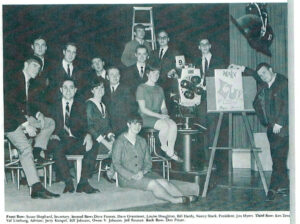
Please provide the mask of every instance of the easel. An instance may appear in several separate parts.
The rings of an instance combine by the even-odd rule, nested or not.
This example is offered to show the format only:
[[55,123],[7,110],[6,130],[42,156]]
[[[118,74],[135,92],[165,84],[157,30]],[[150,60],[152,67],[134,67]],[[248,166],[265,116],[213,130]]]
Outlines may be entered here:
[[[229,183],[228,188],[233,188],[236,186],[232,186],[232,150],[234,149],[232,145],[233,130],[232,121],[232,114],[234,113],[238,113],[242,115],[243,121],[244,124],[247,132],[248,137],[250,141],[250,149],[249,149],[253,155],[259,171],[260,176],[263,186],[266,195],[268,191],[268,189],[265,176],[263,170],[261,162],[258,155],[258,151],[260,151],[260,148],[255,147],[253,136],[250,125],[249,126],[249,121],[247,117],[246,112],[253,112],[253,110],[245,110],[243,111],[226,111],[220,112],[215,135],[214,137],[213,146],[209,148],[212,149],[209,164],[208,171],[207,173],[203,191],[202,196],[203,198],[206,197],[209,183],[213,164],[216,150],[229,150],[229,157],[228,161],[229,165],[228,167],[229,173],[228,171],[229,177],[228,175]],[[223,119],[224,113],[229,113],[229,141],[228,147],[217,147],[218,137],[219,139],[220,130]]]

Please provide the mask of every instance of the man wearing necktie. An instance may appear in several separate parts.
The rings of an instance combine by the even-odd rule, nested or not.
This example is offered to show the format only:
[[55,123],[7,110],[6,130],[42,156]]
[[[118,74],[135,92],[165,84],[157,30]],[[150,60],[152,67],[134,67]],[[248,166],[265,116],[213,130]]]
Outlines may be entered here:
[[79,98],[75,96],[77,89],[72,79],[66,79],[62,84],[60,90],[63,96],[53,106],[52,113],[56,123],[56,128],[54,134],[54,138],[59,141],[54,151],[54,157],[56,162],[57,170],[59,175],[65,183],[65,187],[62,193],[74,192],[75,190],[71,174],[67,163],[66,155],[84,155],[82,166],[81,177],[77,186],[76,192],[95,193],[99,191],[89,184],[88,179],[91,175],[92,169],[96,161],[97,152],[93,146],[93,142],[91,134],[88,132],[85,105]]
[[[39,73],[42,63],[39,58],[35,56],[32,56],[24,62],[24,68],[22,72],[5,77],[4,84],[4,126],[7,138],[17,148],[21,164],[26,176],[27,182],[32,188],[31,198],[38,198],[49,199],[53,197],[59,197],[59,194],[54,194],[46,190],[41,184],[34,162],[34,154],[38,163],[48,162],[40,156],[40,152],[47,149],[48,142],[52,133],[53,133],[55,126],[54,120],[45,116],[45,114],[42,110],[40,97],[40,90],[31,85],[31,80],[34,80]],[[34,139],[34,148],[31,144]]]
[[[200,51],[200,55],[195,59],[194,63],[196,68],[200,68],[202,78],[201,82],[201,86],[204,90],[201,96],[201,103],[197,109],[198,119],[201,124],[208,128],[208,131],[204,133],[204,141],[203,146],[204,144],[205,160],[207,161],[201,161],[206,169],[206,163],[209,159],[209,153],[208,147],[212,146],[213,140],[215,133],[218,119],[217,114],[207,113],[207,107],[206,84],[206,77],[214,77],[214,69],[220,69],[225,68],[224,64],[220,58],[212,54],[211,50],[212,46],[208,38],[204,37],[199,40],[198,48]],[[216,156],[216,166],[221,170],[225,170],[222,164],[226,164],[225,159],[220,157],[220,151]],[[224,137],[219,141],[226,145],[226,137],[228,132],[223,127],[220,136]]]
[[63,60],[57,63],[57,67],[52,70],[49,76],[48,100],[52,105],[56,100],[60,99],[59,98],[59,90],[61,82],[65,80],[66,79],[70,79],[74,80],[77,84],[78,90],[78,95],[82,95],[83,93],[83,87],[87,84],[87,80],[83,79],[81,69],[80,69],[78,64],[75,63],[75,61],[77,53],[77,47],[75,43],[68,42],[64,47],[63,52]]
[[145,71],[147,67],[147,59],[149,58],[148,54],[148,50],[146,46],[142,45],[138,45],[135,52],[135,56],[137,60],[137,62],[133,65],[127,68],[127,69],[124,76],[122,76],[122,80],[121,81],[125,83],[129,88],[134,98],[135,98],[135,93],[137,88],[139,84],[147,82],[147,78],[144,74]]
[[157,34],[157,38],[159,47],[158,49],[154,51],[154,55],[153,60],[154,60],[159,63],[160,67],[160,75],[159,79],[157,83],[163,88],[165,94],[166,100],[166,104],[171,116],[175,114],[176,113],[175,106],[171,99],[171,94],[178,93],[178,84],[177,80],[168,78],[168,72],[176,68],[176,62],[175,57],[179,55],[180,55],[178,51],[169,45],[170,38],[166,30],[160,30]]

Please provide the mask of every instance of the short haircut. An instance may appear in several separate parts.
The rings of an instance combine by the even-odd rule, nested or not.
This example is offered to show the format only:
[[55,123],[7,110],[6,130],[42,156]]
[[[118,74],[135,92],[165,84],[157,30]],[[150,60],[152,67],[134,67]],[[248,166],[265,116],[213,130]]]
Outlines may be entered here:
[[208,37],[200,37],[199,40],[199,46],[201,42],[201,41],[206,40],[207,40],[210,45],[211,43]]
[[26,61],[29,65],[29,63],[34,62],[38,63],[40,66],[41,68],[43,64],[41,59],[38,57],[34,55],[31,56],[25,59],[25,63]]
[[130,114],[127,118],[127,123],[131,124],[132,123],[138,123],[143,124],[143,121],[141,116],[139,116],[141,115],[137,113],[134,113]]
[[32,42],[32,46],[36,40],[40,40],[41,39],[45,41],[46,42],[47,42],[45,37],[41,35],[35,35],[32,39],[31,44]]
[[73,83],[76,88],[76,81],[74,79],[69,78],[61,80],[59,87],[60,86],[61,88],[66,81],[70,81],[73,82]]
[[135,50],[135,53],[137,53],[137,50],[140,49],[146,49],[147,55],[149,53],[148,50],[148,48],[144,45],[138,45]]
[[107,70],[107,74],[110,72],[108,71],[115,69],[119,71],[120,74],[120,69],[118,67],[114,66],[110,66]]
[[95,59],[99,59],[103,62],[105,61],[101,58],[103,57],[97,56],[95,56],[91,58],[91,64],[93,64],[93,60]]
[[134,26],[134,32],[138,31],[137,30],[137,29],[141,29],[145,30],[145,26],[142,24],[138,24]]
[[269,63],[263,62],[259,64],[258,64],[256,68],[256,72],[258,72],[262,67],[266,67],[268,69],[273,68],[268,64]]
[[157,36],[161,33],[163,32],[167,34],[167,36],[169,36],[168,32],[164,29],[160,29],[159,31],[158,29]]
[[76,49],[77,51],[77,45],[73,42],[68,42],[63,46],[63,50],[66,50],[68,46],[74,46]]

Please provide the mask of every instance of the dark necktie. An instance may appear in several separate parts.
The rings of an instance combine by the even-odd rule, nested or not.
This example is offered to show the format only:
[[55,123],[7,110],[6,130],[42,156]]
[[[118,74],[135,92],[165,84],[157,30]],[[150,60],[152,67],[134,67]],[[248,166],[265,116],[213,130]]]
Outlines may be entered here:
[[67,66],[67,71],[69,78],[71,76],[70,65],[69,63]]
[[205,61],[204,72],[207,72],[208,68],[208,61],[205,57]]
[[160,61],[162,59],[163,55],[163,49],[164,51],[163,47],[160,52],[159,59],[160,57]]
[[141,66],[140,69],[140,74],[141,78],[143,78],[144,70],[143,66]]
[[70,126],[70,111],[69,102],[66,102],[66,106],[65,110],[66,108],[65,113],[65,125],[68,129]]

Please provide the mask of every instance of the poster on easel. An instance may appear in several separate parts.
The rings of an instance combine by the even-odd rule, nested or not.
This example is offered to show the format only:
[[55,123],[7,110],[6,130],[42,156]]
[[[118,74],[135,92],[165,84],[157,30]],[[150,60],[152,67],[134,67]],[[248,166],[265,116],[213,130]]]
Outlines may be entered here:
[[244,110],[244,105],[243,84],[241,71],[237,70],[229,69],[216,69],[215,71],[216,105],[216,109],[219,111],[239,111]]

